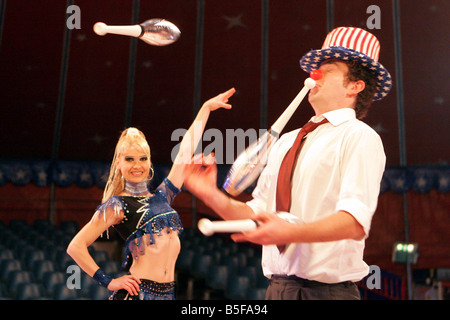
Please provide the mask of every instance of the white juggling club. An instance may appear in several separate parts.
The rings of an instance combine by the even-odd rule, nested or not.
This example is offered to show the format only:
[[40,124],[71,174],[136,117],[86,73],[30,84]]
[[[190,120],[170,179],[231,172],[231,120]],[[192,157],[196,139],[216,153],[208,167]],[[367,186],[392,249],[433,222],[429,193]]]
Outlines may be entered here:
[[199,230],[206,236],[210,236],[216,233],[236,233],[250,231],[256,229],[258,225],[257,222],[251,219],[236,220],[220,221],[212,221],[206,218],[199,219],[198,226]]
[[[255,230],[258,226],[258,222],[254,220],[250,219],[234,220],[228,220],[212,221],[206,218],[199,219],[198,226],[199,230],[206,236],[210,236],[216,233],[238,233],[250,231]],[[289,213],[285,212],[281,212],[276,214],[281,218],[291,223],[299,224],[301,219]]]
[[[198,225],[199,230],[206,236],[210,236],[216,233],[240,233],[254,230],[260,225],[257,221],[250,219],[237,220],[217,221],[211,221],[208,219],[204,218],[199,220]],[[302,224],[301,220],[296,216],[286,212],[280,212],[276,214],[281,218],[290,223],[297,224]],[[286,245],[280,253],[282,253],[287,257],[293,254],[296,247],[296,243],[291,243]]]

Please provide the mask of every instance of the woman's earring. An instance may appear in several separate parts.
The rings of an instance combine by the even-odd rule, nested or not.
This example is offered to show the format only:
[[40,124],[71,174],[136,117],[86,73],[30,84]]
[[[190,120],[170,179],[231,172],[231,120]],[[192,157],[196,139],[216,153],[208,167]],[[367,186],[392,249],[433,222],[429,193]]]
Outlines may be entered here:
[[154,171],[153,166],[150,167],[151,173],[151,175],[148,179],[149,181],[153,179],[154,175]]

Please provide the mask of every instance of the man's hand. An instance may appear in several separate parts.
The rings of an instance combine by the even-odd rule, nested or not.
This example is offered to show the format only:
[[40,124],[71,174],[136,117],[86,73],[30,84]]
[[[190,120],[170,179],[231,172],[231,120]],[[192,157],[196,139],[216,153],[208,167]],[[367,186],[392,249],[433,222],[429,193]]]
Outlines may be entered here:
[[347,239],[360,240],[365,237],[365,231],[361,224],[350,214],[344,211],[338,211],[337,213],[317,221],[304,224],[296,224],[287,222],[276,215],[272,213],[263,213],[256,215],[256,219],[261,225],[254,231],[232,235],[233,241],[248,241],[263,245],[275,244],[276,245],[282,245],[290,243],[307,243],[318,242],[337,241]]
[[196,154],[191,160],[191,162],[185,165],[184,174],[184,186],[194,195],[204,202],[212,197],[213,192],[220,191],[217,187],[217,167],[214,155],[209,155],[205,157],[201,154]]
[[247,241],[262,245],[284,245],[291,242],[290,237],[293,233],[295,234],[298,225],[288,222],[282,219],[276,214],[267,212],[256,215],[255,220],[259,223],[259,227],[256,230],[232,235],[231,238],[237,242],[243,242]]

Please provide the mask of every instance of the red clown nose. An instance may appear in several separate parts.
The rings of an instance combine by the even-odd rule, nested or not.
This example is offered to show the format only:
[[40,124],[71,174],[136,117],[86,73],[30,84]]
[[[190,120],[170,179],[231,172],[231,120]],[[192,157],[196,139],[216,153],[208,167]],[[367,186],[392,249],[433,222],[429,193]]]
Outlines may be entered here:
[[317,80],[321,79],[323,75],[321,70],[317,69],[316,70],[312,70],[310,74],[310,78],[314,79],[312,80]]

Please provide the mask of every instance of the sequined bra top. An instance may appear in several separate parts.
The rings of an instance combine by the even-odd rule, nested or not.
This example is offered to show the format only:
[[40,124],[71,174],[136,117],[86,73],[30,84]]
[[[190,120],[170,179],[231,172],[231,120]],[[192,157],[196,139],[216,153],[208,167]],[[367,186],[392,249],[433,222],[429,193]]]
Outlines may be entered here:
[[115,196],[109,199],[101,205],[97,207],[96,214],[101,215],[106,219],[104,213],[108,208],[112,208],[117,215],[123,210],[124,214],[124,219],[119,223],[112,226],[125,241],[125,246],[123,268],[127,270],[130,266],[131,258],[137,259],[141,255],[145,254],[145,245],[151,245],[155,243],[155,239],[154,235],[161,235],[162,230],[181,232],[183,228],[178,214],[171,206],[173,200],[180,190],[173,185],[169,179],[165,178],[163,182],[157,188],[152,196]]

